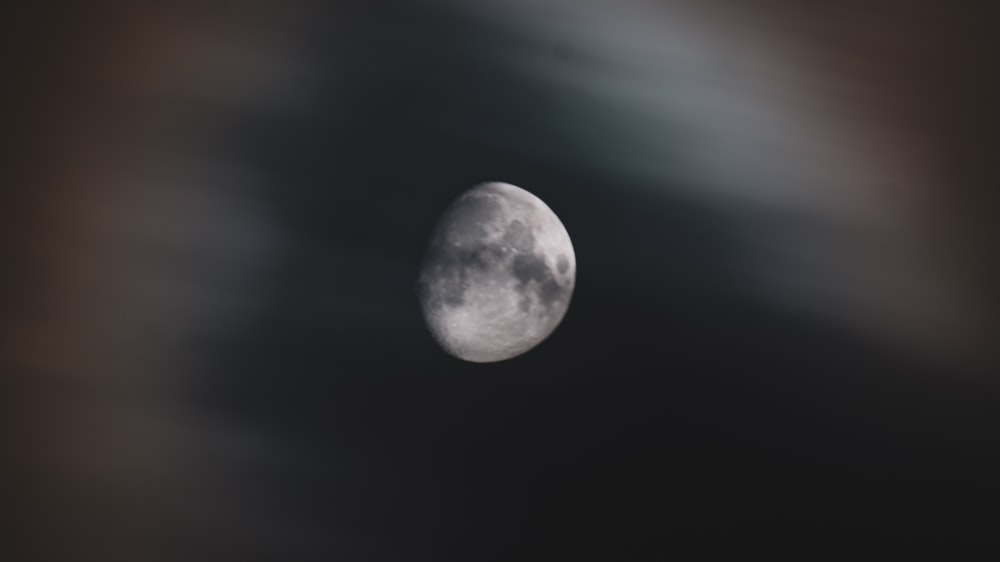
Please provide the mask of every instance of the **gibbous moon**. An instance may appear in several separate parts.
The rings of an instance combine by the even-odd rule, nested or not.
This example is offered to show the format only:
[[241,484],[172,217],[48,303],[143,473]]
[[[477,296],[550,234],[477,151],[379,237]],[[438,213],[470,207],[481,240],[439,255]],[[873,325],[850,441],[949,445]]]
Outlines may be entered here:
[[567,230],[550,208],[535,195],[510,184],[494,182],[477,185],[465,192],[453,202],[440,219],[427,248],[417,286],[424,317],[435,340],[451,355],[470,362],[493,362],[513,358],[533,348],[549,336],[562,320],[568,308],[575,284],[576,264],[574,251]]

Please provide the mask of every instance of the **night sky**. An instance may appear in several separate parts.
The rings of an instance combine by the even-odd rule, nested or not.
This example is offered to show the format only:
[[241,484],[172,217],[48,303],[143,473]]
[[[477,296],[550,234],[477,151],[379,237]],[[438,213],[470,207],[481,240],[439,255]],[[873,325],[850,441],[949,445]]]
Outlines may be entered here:
[[[1000,545],[1000,388],[998,358],[995,120],[997,53],[986,1],[957,8],[926,2],[539,1],[186,2],[147,9],[116,2],[26,9],[10,50],[12,95],[3,107],[15,145],[0,206],[7,278],[0,329],[12,488],[16,560],[331,560],[344,561],[639,560],[899,555]],[[415,289],[421,261],[435,223],[455,196],[484,181],[508,182],[533,192],[555,211],[572,238],[578,270],[573,300],[561,325],[540,346],[511,360],[476,365],[441,351],[424,325]]]

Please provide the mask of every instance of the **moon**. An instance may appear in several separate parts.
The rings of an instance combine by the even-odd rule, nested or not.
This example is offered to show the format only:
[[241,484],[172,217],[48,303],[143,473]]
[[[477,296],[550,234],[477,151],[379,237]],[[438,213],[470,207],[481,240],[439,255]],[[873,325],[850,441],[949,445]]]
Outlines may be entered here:
[[461,194],[445,211],[437,224],[426,250],[417,284],[418,295],[426,324],[437,343],[448,353],[462,360],[480,363],[502,361],[523,354],[545,340],[558,326],[567,312],[575,285],[576,259],[570,238],[561,221],[543,201],[526,190],[506,183],[492,182],[477,185]]

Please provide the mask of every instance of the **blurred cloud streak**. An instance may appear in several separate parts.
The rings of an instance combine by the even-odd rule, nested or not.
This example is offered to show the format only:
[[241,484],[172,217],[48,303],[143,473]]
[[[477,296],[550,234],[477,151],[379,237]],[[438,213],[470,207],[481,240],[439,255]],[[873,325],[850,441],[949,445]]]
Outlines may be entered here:
[[[995,105],[993,31],[978,9],[898,1],[842,2],[585,0],[258,2],[93,3],[26,8],[13,39],[11,86],[3,121],[13,143],[0,212],[7,260],[0,370],[4,370],[14,490],[24,543],[39,559],[182,560],[434,558],[464,539],[452,531],[470,510],[459,461],[474,462],[445,447],[431,400],[441,388],[384,384],[368,363],[391,365],[409,379],[441,368],[421,345],[409,277],[422,236],[453,192],[500,172],[555,179],[550,192],[581,250],[581,294],[605,282],[609,294],[653,294],[680,315],[682,267],[702,267],[718,285],[764,309],[841,331],[951,372],[990,373],[997,361],[996,242],[991,233],[997,176],[986,109]],[[666,224],[694,207],[719,222],[697,226],[731,242],[727,254]],[[376,423],[362,413],[401,410],[400,419]],[[478,400],[503,386],[484,377]],[[624,219],[592,202],[619,203]]]

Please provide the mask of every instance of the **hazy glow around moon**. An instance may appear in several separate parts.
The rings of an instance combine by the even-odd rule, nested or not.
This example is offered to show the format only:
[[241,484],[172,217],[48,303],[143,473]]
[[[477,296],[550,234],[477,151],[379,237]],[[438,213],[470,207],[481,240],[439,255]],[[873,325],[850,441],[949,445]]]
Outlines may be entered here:
[[418,281],[419,298],[427,325],[435,339],[447,352],[461,359],[474,362],[492,362],[512,358],[533,348],[550,335],[565,316],[575,284],[576,264],[574,251],[567,230],[550,208],[536,196],[516,186],[494,182],[477,185],[457,198],[441,217],[428,246]]

